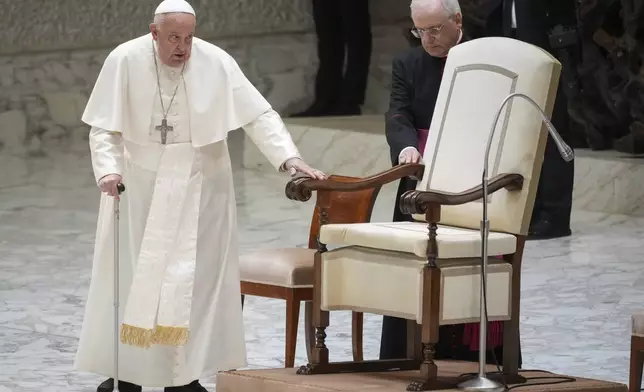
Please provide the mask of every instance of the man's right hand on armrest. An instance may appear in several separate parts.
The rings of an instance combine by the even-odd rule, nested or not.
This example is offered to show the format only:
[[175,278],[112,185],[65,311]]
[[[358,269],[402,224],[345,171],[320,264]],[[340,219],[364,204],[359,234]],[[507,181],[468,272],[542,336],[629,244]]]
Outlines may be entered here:
[[400,152],[398,162],[399,160],[399,164],[413,164],[422,162],[422,157],[416,148],[411,146],[405,148]]

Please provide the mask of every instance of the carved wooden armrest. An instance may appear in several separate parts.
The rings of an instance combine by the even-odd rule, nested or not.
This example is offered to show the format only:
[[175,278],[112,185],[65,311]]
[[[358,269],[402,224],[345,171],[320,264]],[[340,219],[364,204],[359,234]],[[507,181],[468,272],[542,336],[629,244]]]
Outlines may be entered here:
[[311,197],[313,191],[344,192],[352,192],[363,191],[369,189],[379,188],[388,183],[407,177],[411,177],[417,180],[423,179],[424,165],[420,164],[406,164],[396,166],[384,172],[365,178],[355,178],[340,180],[340,178],[332,176],[328,179],[322,180],[315,180],[308,177],[295,178],[287,183],[285,192],[288,199],[300,201],[308,201]]
[[[405,214],[427,214],[430,206],[439,207],[443,205],[459,205],[478,200],[483,198],[483,189],[481,184],[475,187],[459,193],[455,193],[436,191],[424,191],[414,190],[406,192],[401,196],[400,203],[400,209]],[[519,174],[500,174],[489,180],[488,186],[488,194],[491,194],[499,190],[504,188],[511,191],[521,190],[523,185],[524,177]]]

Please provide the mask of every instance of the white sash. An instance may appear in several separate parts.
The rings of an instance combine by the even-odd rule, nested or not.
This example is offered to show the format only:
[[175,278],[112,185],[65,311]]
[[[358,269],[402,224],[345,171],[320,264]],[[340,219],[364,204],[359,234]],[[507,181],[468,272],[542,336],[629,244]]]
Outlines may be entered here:
[[193,174],[193,165],[198,164],[195,149],[188,143],[178,143],[165,146],[158,169],[154,191],[130,291],[126,305],[124,318],[120,333],[122,343],[143,347],[148,347],[153,344],[174,345],[185,345],[189,336],[189,326],[196,259],[198,223],[201,189],[203,178],[200,169]]

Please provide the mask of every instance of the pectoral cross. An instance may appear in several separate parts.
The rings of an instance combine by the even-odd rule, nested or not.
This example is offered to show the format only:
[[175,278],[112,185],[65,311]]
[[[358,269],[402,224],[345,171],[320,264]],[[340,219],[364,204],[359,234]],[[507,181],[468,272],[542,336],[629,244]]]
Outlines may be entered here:
[[156,130],[161,132],[161,143],[165,145],[167,140],[167,133],[173,131],[173,127],[168,125],[166,119],[162,119],[161,125],[155,127]]

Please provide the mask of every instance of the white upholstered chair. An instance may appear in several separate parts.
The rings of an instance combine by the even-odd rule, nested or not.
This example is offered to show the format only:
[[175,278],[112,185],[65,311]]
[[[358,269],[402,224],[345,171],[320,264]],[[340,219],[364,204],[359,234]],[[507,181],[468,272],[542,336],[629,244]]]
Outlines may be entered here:
[[[333,373],[343,371],[379,371],[395,369],[420,369],[419,381],[410,384],[408,390],[429,390],[441,385],[433,357],[433,347],[438,340],[439,325],[479,322],[482,197],[481,178],[486,145],[495,114],[502,101],[511,93],[524,93],[532,99],[550,116],[554,102],[561,68],[557,60],[540,48],[508,38],[482,38],[458,45],[450,51],[433,115],[422,165],[403,165],[353,184],[301,179],[290,181],[285,192],[290,199],[306,201],[315,190],[322,218],[332,207],[328,202],[330,191],[359,191],[412,175],[422,179],[416,189],[402,196],[400,206],[404,212],[414,214],[415,222],[348,224],[329,224],[323,219],[316,256],[313,324],[316,329],[316,340],[310,363],[299,370],[300,374]],[[505,321],[503,370],[508,380],[519,380],[518,365],[521,259],[535,197],[547,136],[547,131],[536,109],[524,100],[515,99],[506,106],[495,132],[489,162],[490,175],[488,209],[490,225],[489,257],[487,295],[489,321]],[[411,321],[407,357],[399,360],[329,363],[324,331],[329,325],[329,311],[349,310],[404,318]],[[328,251],[325,244],[336,248]]]

